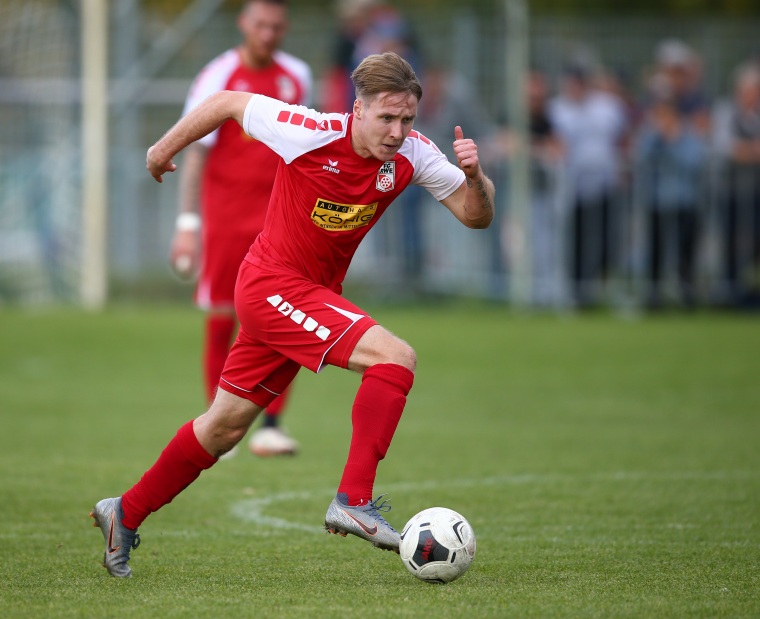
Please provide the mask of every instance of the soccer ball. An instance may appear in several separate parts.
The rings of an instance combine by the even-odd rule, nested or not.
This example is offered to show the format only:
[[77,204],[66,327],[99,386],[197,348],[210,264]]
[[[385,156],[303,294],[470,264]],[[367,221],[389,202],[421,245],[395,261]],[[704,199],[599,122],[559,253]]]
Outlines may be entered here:
[[424,510],[412,517],[403,528],[399,550],[400,557],[406,567],[415,577],[430,583],[448,583],[462,576],[468,569],[475,555],[476,545],[475,537],[471,527],[466,519],[458,513],[450,509],[442,507],[433,507]]

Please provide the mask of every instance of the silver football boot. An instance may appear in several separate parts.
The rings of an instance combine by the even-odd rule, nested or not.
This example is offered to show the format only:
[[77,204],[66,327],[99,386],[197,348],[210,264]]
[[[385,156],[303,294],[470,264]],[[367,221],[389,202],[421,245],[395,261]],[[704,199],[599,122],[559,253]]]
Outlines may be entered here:
[[346,493],[338,493],[329,506],[325,518],[325,528],[327,532],[344,536],[351,534],[368,541],[378,548],[399,553],[400,535],[383,517],[380,512],[388,512],[391,508],[387,500],[380,502],[384,495],[380,496],[373,501],[357,506],[351,506],[347,505],[348,499]]
[[95,521],[93,526],[100,527],[106,544],[103,560],[103,565],[108,571],[111,576],[122,578],[132,577],[131,570],[127,564],[130,557],[130,550],[138,547],[140,543],[140,537],[135,530],[128,529],[121,523],[124,515],[121,504],[121,497],[104,499],[98,502],[89,514]]

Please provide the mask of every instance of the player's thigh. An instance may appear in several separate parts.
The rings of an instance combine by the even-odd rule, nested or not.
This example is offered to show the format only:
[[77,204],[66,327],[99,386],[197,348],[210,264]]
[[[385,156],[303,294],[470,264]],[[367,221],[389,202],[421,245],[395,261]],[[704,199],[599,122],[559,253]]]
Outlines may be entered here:
[[319,372],[326,363],[346,368],[350,357],[357,343],[376,322],[363,310],[329,289],[315,284],[296,274],[285,272],[269,273],[245,262],[241,268],[235,298],[236,311],[243,331],[272,350],[315,372]]
[[401,365],[414,372],[416,368],[416,354],[410,345],[377,323],[367,330],[355,345],[348,362],[348,369],[361,373],[373,365],[385,363],[390,363]]
[[220,388],[240,398],[246,399],[260,407],[265,408],[278,396],[286,390],[300,369],[301,365],[290,359],[246,331],[245,327],[241,327],[226,360],[219,384]]

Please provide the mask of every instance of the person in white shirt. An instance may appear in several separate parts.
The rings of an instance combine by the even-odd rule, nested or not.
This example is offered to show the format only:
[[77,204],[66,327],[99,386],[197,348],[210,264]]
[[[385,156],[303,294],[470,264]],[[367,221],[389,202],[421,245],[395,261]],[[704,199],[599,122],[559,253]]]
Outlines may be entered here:
[[621,185],[622,153],[621,145],[626,132],[627,120],[623,102],[613,94],[596,89],[593,85],[591,72],[586,68],[575,66],[567,69],[563,76],[561,93],[549,103],[548,115],[564,152],[570,214],[571,248],[570,272],[577,304],[583,306],[598,300],[599,285],[610,267],[613,232],[611,228],[611,211]]

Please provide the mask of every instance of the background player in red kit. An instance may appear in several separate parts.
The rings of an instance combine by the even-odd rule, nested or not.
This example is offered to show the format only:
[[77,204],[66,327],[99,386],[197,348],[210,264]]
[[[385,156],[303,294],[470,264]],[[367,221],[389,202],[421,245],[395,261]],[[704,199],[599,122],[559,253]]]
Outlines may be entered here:
[[235,301],[241,329],[226,362],[215,399],[207,413],[183,425],[154,464],[132,488],[119,497],[100,500],[91,512],[106,541],[104,564],[112,576],[130,577],[129,554],[140,543],[136,529],[151,512],[168,503],[244,436],[256,416],[290,383],[302,365],[317,373],[327,363],[363,374],[352,408],[352,434],[347,461],[336,494],[324,517],[328,532],[356,535],[383,549],[398,551],[400,536],[380,514],[390,507],[371,498],[378,464],[387,453],[413,382],[416,359],[414,350],[340,295],[342,281],[359,243],[389,205],[409,183],[423,186],[469,228],[486,228],[493,219],[493,185],[480,168],[476,143],[463,137],[461,127],[454,128],[454,150],[459,166],[451,164],[432,142],[412,129],[422,89],[409,63],[391,52],[366,57],[352,74],[357,97],[352,114],[325,114],[262,96],[236,92],[217,93],[195,108],[148,151],[147,168],[157,181],[176,168],[172,159],[177,153],[230,118],[282,156],[264,228],[246,256],[239,273]]
[[[235,121],[231,120],[188,147],[185,153],[180,175],[179,213],[171,251],[172,264],[181,276],[200,270],[196,294],[196,304],[206,312],[203,364],[207,401],[212,402],[237,326],[234,308],[234,288],[240,264],[254,239],[262,230],[280,156],[262,143],[247,136]],[[194,81],[185,104],[183,116],[212,94],[224,90],[243,91],[262,94],[288,103],[305,105],[309,103],[312,86],[311,72],[306,63],[279,49],[287,29],[286,0],[250,0],[245,2],[238,18],[238,27],[243,36],[243,44],[222,54],[206,65]],[[279,415],[285,405],[286,393],[267,406],[263,427],[252,435],[248,446],[255,454],[264,456],[295,453],[299,444],[279,427]]]

